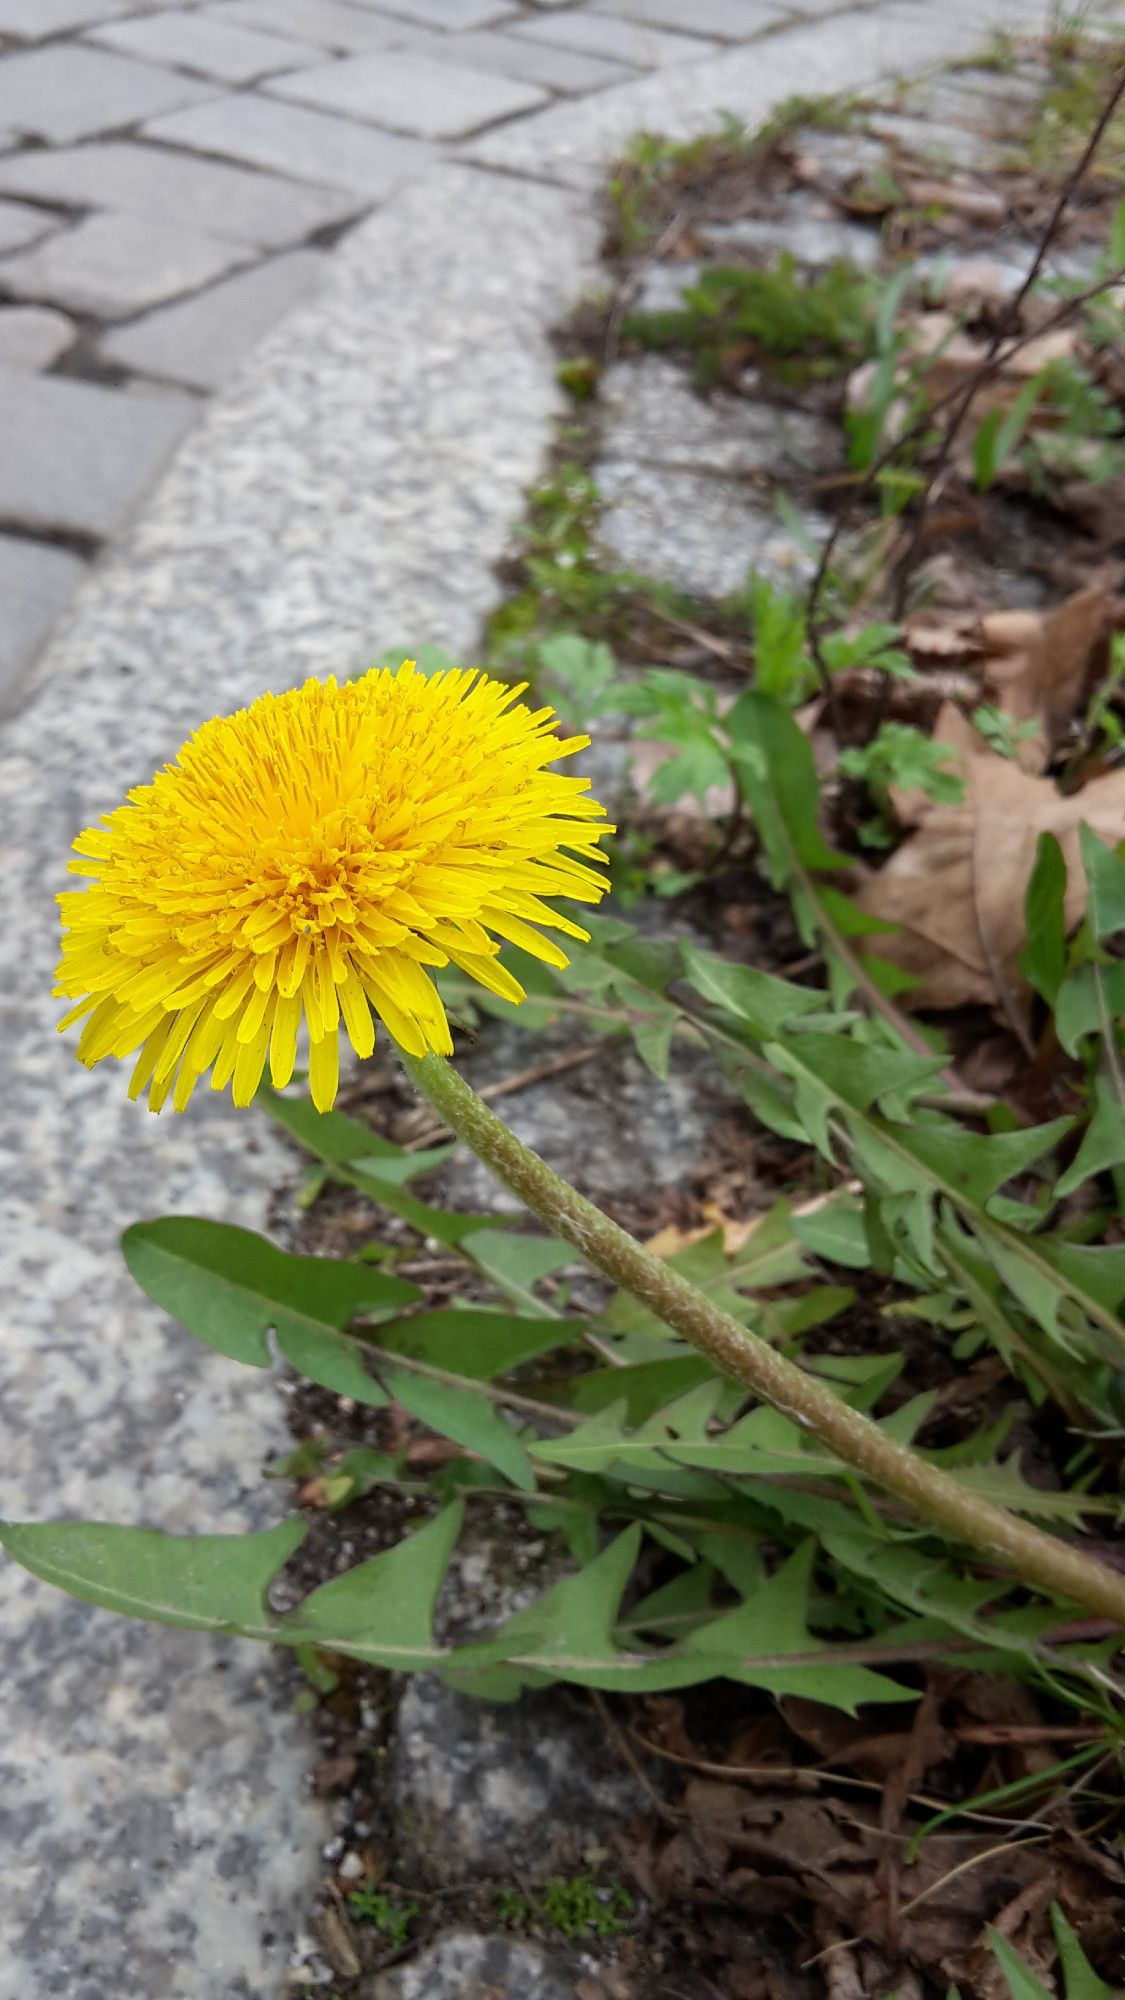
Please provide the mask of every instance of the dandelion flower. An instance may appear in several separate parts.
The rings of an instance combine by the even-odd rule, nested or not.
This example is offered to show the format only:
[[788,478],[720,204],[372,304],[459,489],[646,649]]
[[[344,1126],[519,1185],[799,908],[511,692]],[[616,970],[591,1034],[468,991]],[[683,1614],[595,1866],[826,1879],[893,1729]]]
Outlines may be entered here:
[[242,1106],[253,1098],[268,1060],[273,1084],[283,1088],[293,1074],[300,1026],[308,1026],[310,1093],[321,1111],[333,1105],[338,1083],[338,1028],[342,1020],[357,1056],[372,1054],[376,1015],[403,1049],[414,1055],[451,1052],[449,1024],[429,970],[453,964],[493,994],[517,1003],[525,992],[497,955],[504,940],[557,967],[568,960],[539,926],[582,940],[589,935],[544,900],[557,895],[595,904],[605,891],[598,842],[608,828],[584,781],[549,768],[588,743],[584,735],[560,741],[551,709],[531,710],[517,699],[524,690],[464,669],[425,676],[407,661],[343,684],[314,681],[203,725],[167,767],[76,841],[72,872],[91,878],[87,887],[61,895],[64,940],[56,992],[76,1002],[59,1026],[86,1018],[77,1052],[83,1063],[136,1056],[129,1095],[182,1110],[205,1071]]

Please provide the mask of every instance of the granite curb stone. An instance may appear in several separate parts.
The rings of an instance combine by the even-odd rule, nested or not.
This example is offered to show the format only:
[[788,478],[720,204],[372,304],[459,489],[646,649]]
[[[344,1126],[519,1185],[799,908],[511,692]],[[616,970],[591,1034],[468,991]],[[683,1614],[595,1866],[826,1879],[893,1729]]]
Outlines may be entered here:
[[[546,329],[582,286],[598,230],[570,195],[449,165],[414,186],[339,247],[323,290],[271,336],[248,373],[191,435],[143,519],[92,575],[43,662],[38,696],[0,738],[0,812],[9,831],[0,888],[0,934],[9,956],[0,991],[12,1086],[0,1126],[3,1284],[23,1301],[4,1391],[13,1444],[0,1464],[0,1511],[144,1520],[187,1532],[261,1524],[284,1500],[257,1480],[263,1453],[283,1447],[284,1429],[271,1385],[202,1349],[158,1315],[126,1277],[115,1242],[122,1223],[142,1213],[192,1212],[260,1226],[268,1197],[294,1166],[271,1127],[202,1092],[182,1119],[152,1118],[126,1101],[123,1071],[84,1071],[52,1030],[58,1009],[49,996],[57,933],[51,903],[74,833],[154,769],[202,718],[317,673],[346,673],[389,646],[430,640],[467,652],[498,589],[493,573],[560,401]],[[0,1571],[0,1626],[10,1667],[0,1688],[0,1767],[19,1842],[0,1910],[0,1999],[271,2000],[316,1880],[326,1819],[301,1791],[315,1753],[266,1654],[231,1642],[126,1623],[76,1605],[6,1564]],[[427,282],[420,282],[417,242],[428,242]]]
[[751,127],[762,122],[776,104],[788,97],[846,90],[877,79],[912,73],[957,56],[980,44],[980,19],[929,9],[900,19],[885,12],[852,14],[824,23],[801,23],[785,33],[604,92],[574,104],[555,105],[534,118],[467,142],[460,156],[511,172],[532,174],[586,190],[596,188],[608,162],[636,130],[658,130],[672,138],[685,137],[714,124],[717,105]]

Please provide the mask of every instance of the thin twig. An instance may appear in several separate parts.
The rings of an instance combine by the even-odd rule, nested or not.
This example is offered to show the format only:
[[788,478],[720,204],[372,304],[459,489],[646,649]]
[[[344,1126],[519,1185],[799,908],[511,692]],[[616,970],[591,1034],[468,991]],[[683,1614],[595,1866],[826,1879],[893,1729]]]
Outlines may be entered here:
[[[643,272],[639,263],[621,283],[614,298],[607,321],[603,340],[602,369],[607,370],[617,358],[621,327],[626,314],[635,299],[641,283]],[[646,262],[657,260],[675,242],[689,219],[685,210],[678,210],[645,253]]]
[[[536,1064],[490,1085],[483,1086],[477,1094],[486,1101],[492,1102],[584,1063],[601,1052],[605,1042],[600,1041]],[[436,1122],[407,1143],[402,1150],[408,1153],[417,1152],[449,1137],[449,1127]]]
[[[997,1844],[968,1857],[900,1908],[897,1915],[901,1919],[927,1900],[954,1878],[998,1854],[1015,1851],[1034,1844],[1040,1844],[1051,1836],[1042,1832],[1022,1841],[1009,1841]],[[858,1936],[840,1939],[801,1963],[800,1970],[806,1971],[824,1961],[835,1952],[864,1944],[865,1938]]]
[[[703,1775],[727,1778],[734,1782],[793,1784],[799,1789],[835,1785],[882,1795],[886,1787],[881,1783],[817,1766],[775,1765],[730,1765],[705,1759],[689,1758],[670,1751],[642,1736],[634,1729],[633,1738],[646,1750],[678,1766],[694,1770]],[[982,1812],[965,1805],[959,1809],[964,1817],[980,1823],[1011,1828],[1012,1821],[1001,1815]],[[930,1811],[948,1809],[952,1802],[912,1792],[908,1797],[908,1803],[919,1805]],[[1020,1825],[1038,1826],[1039,1822],[1026,1821]]]
[[630,1733],[621,1728],[600,1691],[591,1687],[587,1692],[594,1708],[617,1753],[661,1820],[678,1831],[686,1815],[672,1807],[660,1793],[644,1769],[636,1755],[629,1740]]
[[[1005,342],[1018,325],[1022,308],[1040,273],[1066,211],[1086,173],[1125,90],[1125,70],[1123,66],[1081,154],[1064,183],[1044,229],[1028,271],[1020,287],[1001,314],[982,358],[982,369],[990,370]],[[928,470],[926,486],[917,501],[910,538],[896,568],[892,613],[896,620],[903,617],[909,585],[926,531],[931,503],[951,458],[960,428],[977,396],[983,376],[971,376],[949,414],[937,452]]]

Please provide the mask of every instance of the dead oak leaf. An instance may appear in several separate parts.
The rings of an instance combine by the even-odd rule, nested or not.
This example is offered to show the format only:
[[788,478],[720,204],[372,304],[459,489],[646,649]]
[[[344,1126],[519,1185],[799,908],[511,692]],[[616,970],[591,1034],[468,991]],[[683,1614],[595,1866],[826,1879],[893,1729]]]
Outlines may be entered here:
[[1043,770],[1049,753],[1060,745],[1075,715],[1083,713],[1092,694],[1111,668],[1111,639],[1116,623],[1116,602],[1104,589],[1088,588],[1077,592],[1046,617],[1026,612],[996,614],[981,621],[980,636],[990,652],[981,672],[997,696],[999,707],[1017,724],[1035,722],[1038,731],[1018,744],[1019,763],[1027,770]]
[[965,782],[965,798],[957,805],[927,804],[918,825],[881,870],[860,887],[855,899],[867,913],[900,926],[898,933],[880,938],[879,951],[920,982],[904,998],[912,1008],[948,1009],[981,1001],[994,1007],[1028,1046],[1031,991],[1017,963],[1025,943],[1024,902],[1040,833],[1049,831],[1059,839],[1069,872],[1064,911],[1069,929],[1078,924],[1086,903],[1078,830],[1084,822],[1113,845],[1125,838],[1125,768],[1095,779],[1076,795],[1064,796],[1048,778],[1029,774],[1013,762],[992,753],[952,707],[940,715],[933,735],[957,749]]

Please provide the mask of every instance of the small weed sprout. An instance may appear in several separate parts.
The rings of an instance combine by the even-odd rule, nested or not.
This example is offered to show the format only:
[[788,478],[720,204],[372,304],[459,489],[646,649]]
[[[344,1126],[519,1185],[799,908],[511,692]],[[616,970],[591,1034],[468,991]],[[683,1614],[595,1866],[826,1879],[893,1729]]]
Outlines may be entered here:
[[408,1942],[412,1925],[422,1906],[419,1902],[399,1903],[384,1891],[366,1886],[348,1893],[346,1898],[347,1906],[353,1915],[370,1924],[385,1938],[389,1949],[395,1951],[403,1949]]

